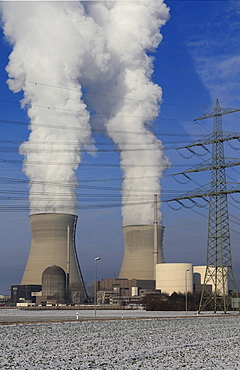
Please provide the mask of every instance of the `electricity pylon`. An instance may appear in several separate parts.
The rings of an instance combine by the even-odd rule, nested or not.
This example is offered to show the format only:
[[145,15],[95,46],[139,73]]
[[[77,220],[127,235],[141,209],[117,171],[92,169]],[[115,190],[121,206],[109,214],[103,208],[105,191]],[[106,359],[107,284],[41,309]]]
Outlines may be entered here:
[[[170,200],[190,199],[204,197],[209,197],[208,237],[207,258],[206,269],[201,297],[200,299],[199,312],[200,312],[211,305],[215,314],[217,310],[226,312],[229,306],[230,302],[228,295],[228,282],[232,284],[233,288],[233,295],[237,296],[237,292],[232,263],[232,259],[230,239],[229,219],[227,194],[231,193],[240,192],[239,186],[227,188],[225,169],[227,167],[240,165],[239,159],[231,158],[225,160],[224,153],[224,141],[235,139],[239,139],[240,135],[236,133],[232,134],[228,133],[224,134],[222,130],[222,116],[233,112],[240,111],[240,109],[225,109],[221,108],[217,99],[215,108],[193,121],[210,118],[214,118],[213,132],[202,139],[184,148],[190,148],[196,146],[204,146],[211,143],[212,147],[212,157],[210,161],[206,161],[198,165],[187,171],[182,172],[182,174],[210,170],[211,172],[211,178],[210,187],[201,187],[180,197]],[[208,285],[212,285],[212,291],[208,290]]]

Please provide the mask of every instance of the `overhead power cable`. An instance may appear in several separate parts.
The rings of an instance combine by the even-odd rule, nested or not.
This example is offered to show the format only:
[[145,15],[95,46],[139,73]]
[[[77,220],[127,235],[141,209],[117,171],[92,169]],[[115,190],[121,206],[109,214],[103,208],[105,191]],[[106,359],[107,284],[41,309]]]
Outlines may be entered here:
[[[136,101],[141,101],[153,103],[150,101],[141,99],[131,98],[123,96],[118,96],[102,93],[90,91],[78,88],[69,88],[65,86],[55,85],[50,84],[37,81],[32,81],[23,79],[15,78],[7,77],[9,76],[0,75],[0,77],[5,78],[7,78],[7,80],[12,80],[23,81],[21,82],[32,84],[36,86],[53,87],[51,88],[61,89],[69,91],[74,91],[78,92],[78,93],[82,91],[83,95],[92,95],[101,96],[105,98],[107,97],[112,98],[125,100]],[[206,109],[209,107],[200,106],[196,106],[179,104],[171,103],[167,103],[164,101],[160,103],[162,104],[172,106],[176,106],[194,108],[202,109]]]
[[[124,130],[111,130],[92,128],[76,127],[70,126],[64,125],[66,126],[52,125],[51,125],[47,123],[38,123],[34,122],[31,124],[36,124],[38,128],[39,127],[53,128],[56,129],[84,131],[90,131],[93,133],[102,133],[106,134],[108,133],[129,134],[139,135],[146,134],[144,130],[140,131]],[[0,119],[0,123],[12,125],[29,126],[30,124],[31,123],[27,122],[11,120]],[[162,133],[154,132],[152,131],[153,134],[159,136],[172,136],[183,137],[190,136],[186,134],[172,133]]]
[[[82,183],[87,183],[106,182],[110,182],[121,181],[124,179],[121,177],[116,178],[112,177],[113,178],[108,178],[80,179],[79,182]],[[50,184],[53,186],[70,187],[75,186],[77,187],[81,185],[70,183],[66,184],[66,182],[56,182],[40,181],[34,180],[36,181],[31,181],[31,184],[41,184],[46,185]],[[2,182],[15,183],[29,184],[31,180],[25,179],[21,179],[5,177],[0,177],[0,184],[2,180]],[[134,177],[128,177],[129,182],[130,181],[135,180],[140,180],[143,178],[141,177],[136,177],[132,176]],[[158,176],[146,176],[147,179],[151,179],[158,178]]]
[[[42,161],[31,161],[29,159],[27,163],[31,165],[32,164],[36,165],[36,164],[44,166],[49,165],[65,166],[69,166],[73,167],[77,164],[74,162],[65,163],[63,162],[47,162],[43,163]],[[115,168],[119,168],[119,163],[115,164],[107,163],[86,163],[82,162],[78,164],[80,165],[78,166],[85,167],[104,167]],[[144,164],[139,162],[140,163],[128,164],[122,164],[122,168],[126,167],[127,168],[134,167],[151,168],[155,168],[155,167],[166,169],[165,165],[148,164]],[[22,160],[12,159],[8,159],[0,158],[0,163],[17,163],[22,164]],[[173,167],[180,168],[184,166],[184,164],[177,164],[172,166]]]
[[[145,119],[146,121],[151,120],[149,121],[163,120],[184,121],[188,121],[193,122],[193,119],[184,119],[166,118],[159,116],[158,117],[146,116],[141,115],[139,116],[123,114],[119,114],[107,112],[94,112],[94,113],[90,115],[97,115],[109,117],[118,117],[127,118],[125,117],[132,118]],[[84,112],[85,115],[89,113],[86,109],[86,111],[82,109],[72,109],[59,107],[47,106],[43,105],[31,104],[31,107],[40,108],[50,110],[68,112],[75,112],[75,113],[79,112]],[[20,104],[17,102],[13,101],[9,101],[1,99],[0,98],[0,102],[4,103],[4,104],[8,103],[9,104]]]

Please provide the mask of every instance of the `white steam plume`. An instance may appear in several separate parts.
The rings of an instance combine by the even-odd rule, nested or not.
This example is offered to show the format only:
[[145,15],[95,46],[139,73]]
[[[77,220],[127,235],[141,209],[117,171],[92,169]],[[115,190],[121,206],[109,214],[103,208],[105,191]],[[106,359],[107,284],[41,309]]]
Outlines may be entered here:
[[[165,24],[169,17],[169,10],[161,0],[140,0],[142,1],[118,2],[119,1],[95,3],[89,5],[89,13],[104,30],[108,50],[111,55],[112,64],[103,78],[103,83],[99,89],[99,84],[91,86],[97,91],[117,97],[122,97],[122,99],[95,99],[91,102],[96,111],[108,112],[112,117],[104,122],[109,135],[121,151],[121,166],[123,173],[122,196],[122,207],[123,225],[138,224],[148,224],[153,222],[153,193],[160,195],[161,189],[159,182],[164,170],[169,166],[169,160],[164,156],[162,144],[151,131],[150,126],[151,122],[157,117],[162,94],[161,88],[152,82],[151,77],[153,70],[152,60],[146,52],[153,51],[158,46],[161,40],[160,27]],[[159,210],[159,222],[162,216]],[[137,151],[130,151],[137,148],[141,148]],[[136,143],[143,143],[137,147]]]
[[[21,103],[28,108],[28,115],[31,120],[29,141],[22,144],[19,151],[25,155],[24,171],[29,178],[31,183],[30,196],[30,213],[53,212],[76,214],[77,208],[75,189],[77,184],[75,172],[81,159],[81,147],[91,143],[91,133],[89,123],[89,114],[82,99],[82,90],[79,82],[82,76],[94,78],[94,73],[104,72],[108,54],[102,52],[103,45],[99,26],[89,17],[85,17],[83,5],[79,2],[1,2],[1,8],[4,33],[9,42],[13,45],[13,50],[9,58],[7,69],[10,78],[8,82],[10,89],[15,92],[24,91],[24,98]],[[70,142],[71,150],[67,149]]]
[[[137,0],[135,1],[61,2],[1,2],[5,35],[14,47],[7,69],[10,78],[9,85],[14,92],[24,90],[22,105],[29,106],[28,113],[31,120],[31,133],[28,141],[21,146],[21,153],[25,155],[25,172],[31,181],[30,198],[31,213],[48,212],[76,213],[76,199],[75,195],[76,179],[74,172],[81,160],[81,148],[91,142],[89,116],[82,98],[82,87],[100,94],[88,95],[85,100],[91,109],[98,113],[109,113],[100,120],[98,115],[92,116],[93,125],[104,124],[109,135],[120,150],[121,167],[123,172],[122,199],[123,224],[150,224],[153,219],[153,194],[161,192],[159,180],[169,163],[163,152],[162,144],[151,131],[151,124],[158,115],[162,92],[161,88],[152,82],[153,63],[148,54],[156,49],[162,39],[160,28],[168,20],[169,10],[162,0]],[[128,150],[139,148],[135,143],[141,143],[141,150],[135,151]],[[66,151],[66,147],[69,142],[74,150]],[[107,96],[117,97],[109,100]]]

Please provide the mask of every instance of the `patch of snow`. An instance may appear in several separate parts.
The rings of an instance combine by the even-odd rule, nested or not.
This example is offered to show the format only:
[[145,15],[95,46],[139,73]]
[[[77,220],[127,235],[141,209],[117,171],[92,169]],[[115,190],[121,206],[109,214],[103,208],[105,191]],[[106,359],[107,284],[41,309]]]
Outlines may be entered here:
[[[0,352],[0,369],[34,370],[41,369],[115,369],[119,370],[140,369],[239,369],[239,328],[240,320],[239,316],[212,317],[196,316],[187,318],[163,318],[159,320],[155,318],[127,320],[91,321],[78,321],[59,323],[20,324],[8,325],[1,325],[0,330],[1,347]],[[66,312],[58,312],[58,317],[66,316]],[[46,316],[54,312],[44,312]],[[73,312],[67,312],[70,318]],[[33,317],[32,310],[28,312]],[[101,316],[107,313],[101,311]],[[39,313],[34,312],[37,317]],[[82,312],[78,311],[81,317]],[[100,310],[96,313],[100,315]],[[88,313],[93,315],[93,311]],[[117,314],[122,315],[121,311]]]

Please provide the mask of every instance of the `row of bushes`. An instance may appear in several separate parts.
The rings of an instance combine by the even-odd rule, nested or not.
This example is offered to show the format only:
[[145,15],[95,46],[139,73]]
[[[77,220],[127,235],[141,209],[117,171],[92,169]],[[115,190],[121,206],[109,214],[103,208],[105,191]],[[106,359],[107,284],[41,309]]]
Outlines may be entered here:
[[[147,295],[142,299],[141,303],[145,305],[147,311],[184,311],[186,308],[186,298],[184,294],[179,294],[174,292],[171,296],[165,295]],[[200,294],[197,293],[193,294],[189,293],[187,297],[187,309],[190,311],[197,311],[199,307],[200,298]]]

